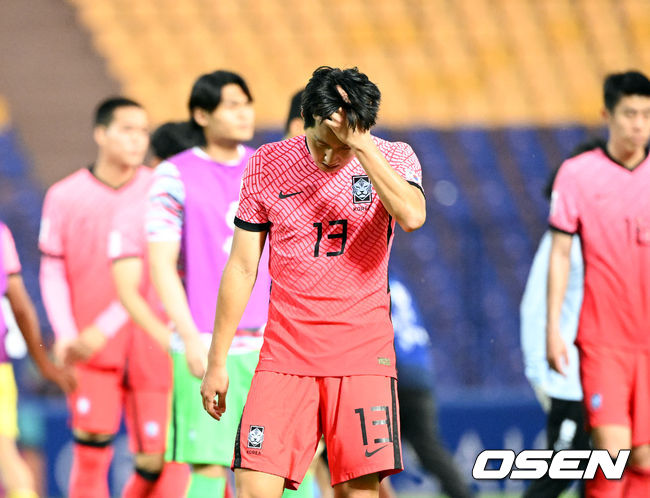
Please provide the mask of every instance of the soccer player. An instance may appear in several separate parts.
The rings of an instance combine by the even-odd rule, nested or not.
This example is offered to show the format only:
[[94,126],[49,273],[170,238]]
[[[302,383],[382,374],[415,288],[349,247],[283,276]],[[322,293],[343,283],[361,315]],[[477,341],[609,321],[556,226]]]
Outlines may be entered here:
[[135,456],[135,471],[122,492],[125,498],[156,497],[177,498],[184,495],[189,477],[189,471],[186,465],[172,462],[165,464],[164,459],[172,379],[171,364],[168,352],[171,334],[161,304],[149,279],[145,230],[145,215],[147,207],[147,197],[151,184],[142,182],[139,198],[118,208],[114,216],[108,244],[108,256],[112,263],[112,271],[118,297],[132,319],[129,323],[131,339],[127,356],[127,393],[125,401],[128,422],[138,426],[129,428],[129,434],[139,434],[138,438],[131,438],[131,446]]
[[259,355],[264,325],[267,319],[270,280],[267,271],[262,268],[252,301],[238,326],[237,338],[228,356],[228,369],[232,376],[232,412],[218,425],[203,410],[197,394],[205,366],[219,283],[230,249],[234,227],[233,223],[243,171],[253,151],[242,144],[252,138],[254,129],[254,113],[251,94],[246,83],[239,75],[226,71],[218,71],[199,77],[192,88],[189,105],[193,126],[204,133],[204,146],[194,147],[168,159],[157,167],[146,222],[152,278],[165,309],[177,332],[170,342],[173,367],[172,423],[168,435],[167,460],[193,464],[188,497],[223,496],[227,469],[231,461],[239,418]]
[[[579,450],[590,450],[589,434],[584,430],[584,411],[582,405],[582,389],[580,384],[578,351],[574,343],[576,337],[583,294],[584,271],[580,239],[577,235],[573,235],[570,257],[570,271],[560,317],[560,330],[567,349],[569,360],[563,375],[551,370],[546,359],[546,294],[552,231],[547,231],[543,235],[533,260],[520,306],[521,344],[526,375],[547,417],[546,434],[548,448],[557,451],[566,449]],[[574,483],[570,480],[554,480],[547,475],[532,482],[524,494],[526,498],[555,498]],[[598,147],[597,143],[591,142],[577,148],[569,157],[573,157]],[[544,192],[549,201],[557,169],[552,175]],[[580,481],[581,493],[584,497],[584,481]]]
[[[6,296],[18,326],[25,339],[29,351],[42,376],[54,382],[65,392],[71,391],[75,385],[74,378],[69,370],[54,365],[49,359],[43,345],[37,315],[32,301],[25,288],[21,274],[21,266],[11,233],[7,226],[0,222],[0,297]],[[17,393],[12,366],[4,346],[8,325],[0,308],[0,482],[9,498],[33,498],[37,496],[32,476],[27,465],[16,448],[16,438],[18,434],[17,417]]]
[[[132,338],[127,324],[129,316],[120,303],[113,282],[109,260],[106,253],[113,215],[121,206],[136,202],[142,197],[142,185],[149,185],[152,170],[141,165],[149,145],[148,118],[144,109],[134,101],[119,97],[104,100],[96,109],[93,134],[99,150],[95,161],[90,167],[81,169],[53,185],[47,192],[44,204],[39,245],[43,255],[41,263],[41,288],[47,312],[56,336],[55,350],[60,360],[74,364],[78,385],[68,398],[74,442],[73,459],[69,492],[70,497],[109,497],[107,475],[112,457],[111,441],[119,427],[124,395],[123,377],[127,352]],[[147,430],[131,434],[131,441],[150,438]],[[143,427],[134,420],[128,420],[130,409],[127,413],[127,425],[135,430]],[[140,458],[136,454],[136,467]]]
[[552,230],[552,238],[548,280],[547,355],[550,367],[565,375],[569,360],[567,347],[560,330],[560,318],[570,267],[573,234],[580,236],[585,269],[584,296],[576,343],[580,354],[580,371],[587,419],[594,447],[608,450],[614,458],[621,449],[633,449],[622,481],[607,481],[599,470],[594,480],[587,482],[587,497],[647,496],[650,485],[650,337],[647,330],[650,319],[650,162],[647,149],[650,132],[650,81],[642,73],[631,71],[609,75],[604,82],[604,115],[610,133],[606,144],[563,162],[554,184],[549,219]]
[[204,408],[217,420],[225,416],[229,377],[226,364],[228,350],[254,285],[267,235],[270,239],[271,301],[260,359],[242,417],[233,460],[237,487],[241,497],[279,497],[284,487],[296,488],[311,461],[322,433],[325,437],[335,493],[340,496],[378,496],[379,479],[402,470],[392,325],[390,319],[387,268],[395,221],[406,231],[414,231],[425,222],[425,201],[421,186],[421,167],[408,144],[384,142],[369,133],[376,120],[380,97],[378,87],[356,69],[317,68],[303,93],[302,106],[306,135],[260,147],[250,160],[243,180],[231,254],[222,277],[206,373],[201,388]]

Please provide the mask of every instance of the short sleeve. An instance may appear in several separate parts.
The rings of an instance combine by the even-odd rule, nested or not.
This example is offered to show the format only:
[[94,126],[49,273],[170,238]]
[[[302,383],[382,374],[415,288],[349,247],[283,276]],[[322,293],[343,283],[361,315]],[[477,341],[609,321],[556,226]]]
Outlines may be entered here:
[[48,190],[44,200],[39,236],[39,249],[46,255],[54,257],[64,257],[65,253],[64,242],[63,228],[65,217],[65,204],[62,197],[58,195],[58,189],[54,186]]
[[579,200],[580,200],[578,187],[578,183],[575,178],[569,163],[564,163],[559,170],[554,183],[551,198],[549,221],[549,225],[554,229],[571,234],[575,234],[578,230],[580,221]]
[[110,234],[108,240],[108,256],[112,261],[131,257],[144,257],[145,249],[146,245],[144,213],[147,204],[144,200],[134,205],[126,205],[115,213]]
[[2,246],[3,264],[4,270],[8,275],[20,273],[21,269],[21,266],[12,235],[8,227],[2,224],[0,227],[0,242]]
[[267,211],[264,205],[262,197],[262,182],[263,174],[262,170],[263,158],[263,149],[261,148],[254,154],[250,158],[242,179],[239,201],[239,206],[235,218],[235,225],[240,228],[249,231],[259,232],[269,230],[270,226]]
[[154,173],[154,179],[148,195],[148,203],[146,207],[145,227],[147,240],[151,242],[176,241],[181,240],[184,220],[185,188],[178,169],[173,163],[166,161],[159,165]]
[[420,163],[413,149],[406,143],[399,142],[394,144],[395,148],[393,154],[389,160],[391,165],[404,180],[418,188],[424,195],[424,191],[422,185],[422,171]]

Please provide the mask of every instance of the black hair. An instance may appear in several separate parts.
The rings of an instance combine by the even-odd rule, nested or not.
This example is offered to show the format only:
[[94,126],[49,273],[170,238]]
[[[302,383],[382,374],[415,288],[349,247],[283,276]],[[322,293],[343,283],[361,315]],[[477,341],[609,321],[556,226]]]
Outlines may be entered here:
[[304,90],[301,90],[294,94],[291,100],[289,111],[286,122],[285,127],[285,135],[288,134],[290,125],[293,120],[297,118],[302,119],[301,110],[301,103]]
[[[606,141],[601,138],[591,138],[591,139],[584,141],[574,148],[567,158],[568,159],[575,157],[585,152],[587,152],[597,148],[601,148],[606,151]],[[550,200],[552,193],[554,183],[560,167],[558,165],[551,173],[543,190],[543,193],[546,198]]]
[[203,145],[204,141],[204,137],[202,133],[198,132],[187,120],[183,122],[167,122],[157,128],[152,134],[150,143],[153,154],[160,159],[164,160],[185,150],[198,145]]
[[142,105],[135,101],[124,97],[118,96],[120,97],[112,97],[100,102],[95,111],[94,126],[104,126],[108,127],[111,123],[113,119],[115,111],[119,108],[126,107],[132,107],[143,108]]
[[210,113],[216,109],[221,101],[221,97],[222,88],[229,84],[235,84],[239,86],[251,102],[253,101],[252,95],[245,81],[240,75],[233,72],[222,70],[218,70],[211,73],[205,74],[199,77],[193,85],[188,105],[190,113],[190,122],[196,127],[201,128],[194,120],[192,114],[197,107]]
[[[350,128],[366,131],[375,125],[380,102],[381,94],[377,86],[356,68],[342,69],[322,66],[315,70],[304,91],[301,102],[305,126],[307,128],[315,126],[315,115],[325,120],[341,107],[346,113],[348,124]],[[339,93],[337,86],[341,87],[347,94],[347,100]]]
[[622,73],[614,73],[607,76],[604,83],[604,104],[608,111],[613,112],[615,108],[622,98],[626,96],[638,95],[650,97],[650,80],[643,74],[637,71],[629,71]]

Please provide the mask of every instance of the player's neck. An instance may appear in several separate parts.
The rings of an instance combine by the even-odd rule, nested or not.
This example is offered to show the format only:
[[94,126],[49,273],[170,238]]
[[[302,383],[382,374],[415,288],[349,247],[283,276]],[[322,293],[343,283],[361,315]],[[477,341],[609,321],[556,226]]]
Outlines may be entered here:
[[118,188],[128,182],[132,178],[135,173],[136,169],[130,166],[112,163],[100,157],[94,165],[92,169],[92,172],[95,177],[103,183],[113,188]]
[[203,150],[210,158],[216,162],[225,163],[234,162],[240,159],[241,156],[240,143],[231,141],[223,142],[210,142],[203,146]]
[[627,148],[619,142],[610,139],[607,143],[607,152],[610,156],[613,159],[627,169],[633,169],[641,163],[646,156],[646,148],[631,149]]

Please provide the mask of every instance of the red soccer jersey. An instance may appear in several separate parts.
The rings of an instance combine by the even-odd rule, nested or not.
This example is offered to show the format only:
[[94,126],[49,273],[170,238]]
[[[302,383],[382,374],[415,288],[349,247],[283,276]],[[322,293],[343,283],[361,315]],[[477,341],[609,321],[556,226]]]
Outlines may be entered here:
[[622,348],[650,349],[650,164],[648,157],[632,171],[628,170],[609,157],[603,149],[597,148],[565,161],[559,171],[554,185],[549,222],[552,227],[568,233],[577,233],[581,238],[585,266],[584,297],[576,343]]
[[[262,146],[251,158],[243,178],[239,208],[235,223],[239,228],[256,231],[270,228],[270,254],[269,267],[272,283],[268,321],[258,369],[298,375],[323,376],[341,376],[371,374],[395,376],[394,336],[390,317],[387,272],[394,222],[382,204],[357,158],[335,173],[320,171],[309,154],[304,135],[291,139]],[[376,144],[392,166],[403,178],[421,188],[421,169],[417,158],[408,144],[389,142],[373,137]]]
[[107,254],[108,240],[114,214],[122,205],[141,201],[143,183],[149,185],[152,171],[142,165],[128,183],[118,188],[113,188],[101,182],[87,169],[81,169],[53,185],[48,191],[44,203],[39,246],[43,254],[64,259],[73,315],[79,330],[91,325],[112,303],[119,301],[114,285]]

